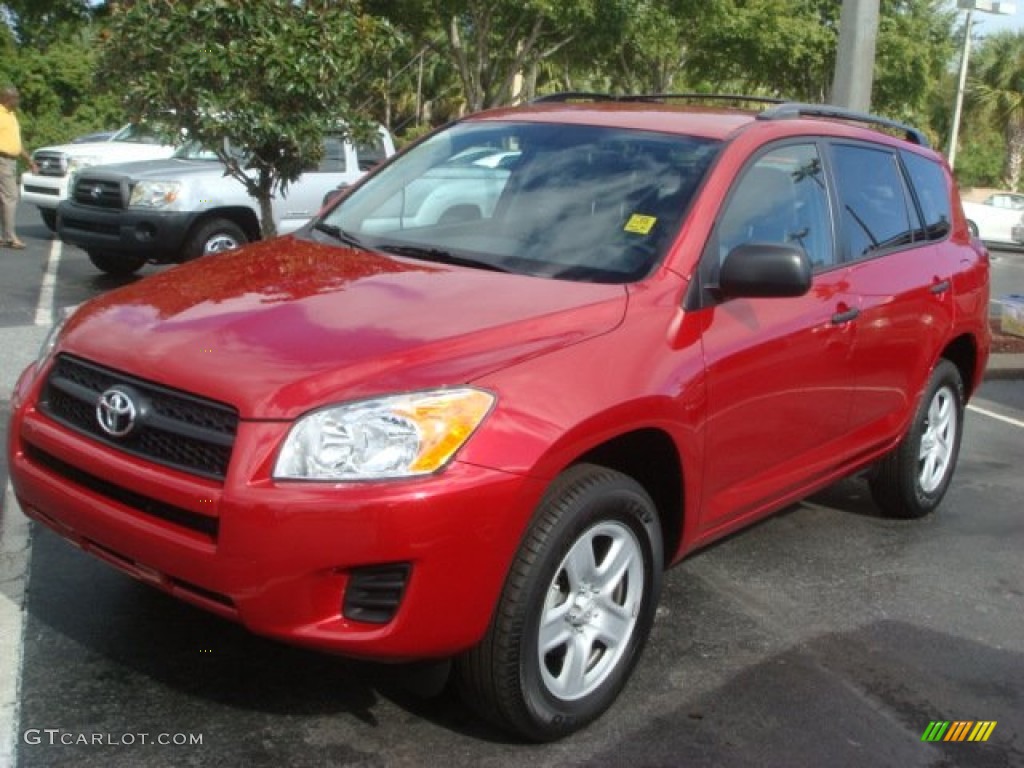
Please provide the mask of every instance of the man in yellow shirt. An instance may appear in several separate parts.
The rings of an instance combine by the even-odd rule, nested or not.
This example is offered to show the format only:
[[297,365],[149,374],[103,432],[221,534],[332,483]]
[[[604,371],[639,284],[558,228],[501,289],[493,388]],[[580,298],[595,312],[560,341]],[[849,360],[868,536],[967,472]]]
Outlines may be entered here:
[[18,238],[16,232],[16,207],[19,195],[17,165],[19,158],[23,158],[33,171],[37,171],[36,165],[22,145],[20,128],[15,111],[19,103],[19,92],[11,85],[6,85],[0,91],[0,206],[2,213],[0,220],[0,245],[11,248],[22,249],[26,246]]

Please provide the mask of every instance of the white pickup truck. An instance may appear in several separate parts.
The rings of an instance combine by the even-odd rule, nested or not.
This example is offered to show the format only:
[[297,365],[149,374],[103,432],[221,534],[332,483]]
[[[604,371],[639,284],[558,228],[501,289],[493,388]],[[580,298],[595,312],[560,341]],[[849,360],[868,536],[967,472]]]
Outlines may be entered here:
[[37,206],[44,222],[51,231],[55,231],[58,204],[68,197],[70,179],[74,174],[92,166],[104,164],[166,158],[174,152],[174,147],[163,143],[140,125],[128,124],[118,131],[108,141],[80,142],[38,148],[32,156],[39,173],[24,172],[21,182],[21,202]]
[[[174,263],[229,249],[260,238],[259,204],[238,180],[226,175],[224,167],[214,153],[188,142],[169,159],[95,167],[77,174],[70,198],[59,205],[57,231],[62,241],[85,249],[95,267],[109,274],[132,274],[147,263]],[[357,181],[365,172],[396,151],[391,134],[382,128],[366,142],[352,143],[339,134],[327,136],[320,166],[308,171],[272,200],[274,219],[279,235],[294,231],[316,214],[332,191]]]

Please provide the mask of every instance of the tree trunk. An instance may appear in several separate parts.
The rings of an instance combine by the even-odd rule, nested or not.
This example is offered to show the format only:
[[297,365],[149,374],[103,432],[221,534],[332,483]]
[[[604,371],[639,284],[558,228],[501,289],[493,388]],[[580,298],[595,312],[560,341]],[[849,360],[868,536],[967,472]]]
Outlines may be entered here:
[[1006,130],[1006,153],[1003,174],[1003,183],[1006,188],[1014,191],[1018,191],[1024,164],[1024,121],[1018,120],[1011,120],[1008,124]]

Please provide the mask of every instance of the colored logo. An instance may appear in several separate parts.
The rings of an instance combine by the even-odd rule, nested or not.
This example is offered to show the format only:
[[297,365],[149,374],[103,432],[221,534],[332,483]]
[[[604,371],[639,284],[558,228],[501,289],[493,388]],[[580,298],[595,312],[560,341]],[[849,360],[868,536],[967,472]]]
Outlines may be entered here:
[[983,742],[988,740],[997,724],[997,721],[931,721],[922,736],[920,741],[929,742],[961,742],[966,741]]

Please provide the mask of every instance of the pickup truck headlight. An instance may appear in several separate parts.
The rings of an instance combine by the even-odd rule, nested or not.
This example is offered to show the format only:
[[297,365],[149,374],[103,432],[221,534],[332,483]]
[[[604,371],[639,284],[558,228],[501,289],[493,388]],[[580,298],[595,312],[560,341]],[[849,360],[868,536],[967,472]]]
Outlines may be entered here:
[[74,156],[67,159],[67,171],[69,174],[93,166],[102,164],[104,159],[98,156]]
[[139,181],[132,190],[129,203],[130,207],[161,208],[168,206],[178,199],[182,186],[180,182],[172,181]]
[[430,474],[442,468],[473,433],[489,412],[495,400],[492,394],[472,387],[421,392],[337,405],[313,412],[299,419],[291,429],[277,459],[273,474],[276,479],[347,481],[399,478]]

